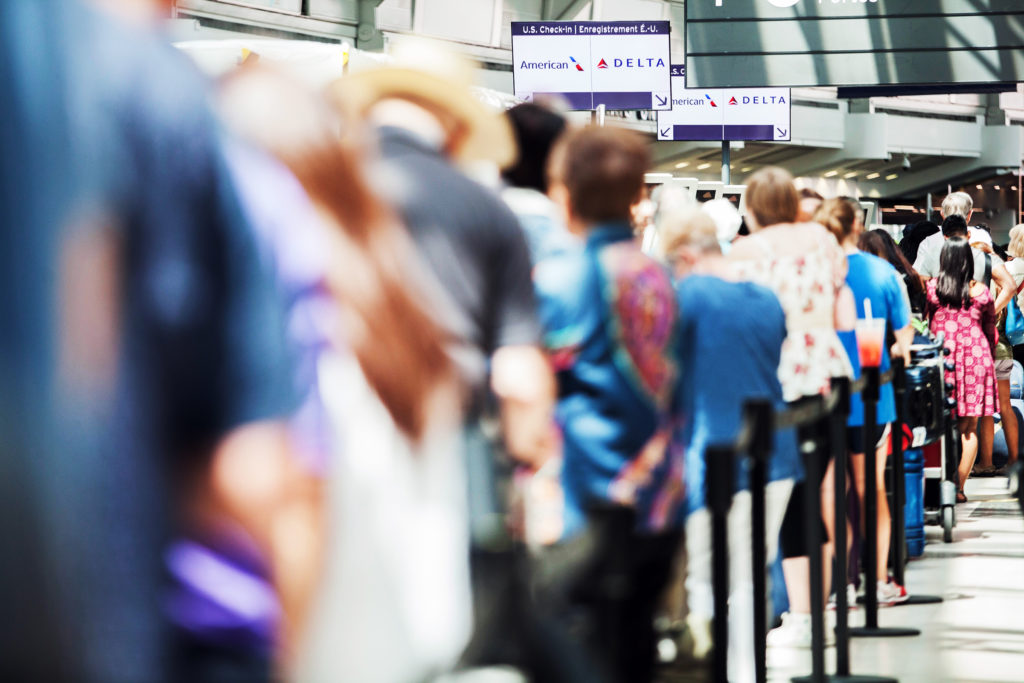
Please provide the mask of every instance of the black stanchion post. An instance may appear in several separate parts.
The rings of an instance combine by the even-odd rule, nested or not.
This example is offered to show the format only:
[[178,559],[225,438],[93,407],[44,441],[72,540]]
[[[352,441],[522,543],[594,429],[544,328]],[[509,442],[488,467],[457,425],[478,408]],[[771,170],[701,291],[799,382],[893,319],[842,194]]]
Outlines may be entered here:
[[834,458],[834,515],[835,525],[834,574],[833,581],[836,597],[836,676],[848,676],[850,672],[848,610],[846,587],[848,583],[847,560],[847,541],[846,524],[847,514],[846,475],[848,456],[846,446],[846,427],[850,409],[850,380],[846,378],[833,379],[833,390],[839,394],[839,400],[830,422],[830,444]]
[[[896,678],[871,675],[850,675],[848,609],[845,588],[847,581],[846,521],[847,517],[846,470],[848,459],[846,441],[847,420],[850,412],[851,384],[849,378],[835,378],[833,382],[833,391],[839,395],[828,421],[828,448],[835,458],[835,573],[833,582],[836,587],[836,674],[824,678],[831,683],[898,683]],[[799,683],[815,680],[812,676],[793,679]]]
[[749,402],[745,408],[746,418],[753,427],[753,435],[750,447],[751,462],[749,484],[751,496],[752,552],[752,565],[755,671],[755,683],[765,683],[767,678],[766,661],[767,599],[766,581],[767,561],[766,553],[765,504],[766,466],[774,445],[774,409],[769,401]]
[[[905,569],[907,557],[905,517],[906,493],[905,468],[903,444],[905,378],[905,366],[902,358],[896,357],[893,361],[893,383],[896,407],[896,420],[892,425],[893,508],[891,512],[891,555],[894,567],[894,580],[901,586],[905,586]],[[928,604],[939,603],[943,601],[940,596],[917,594],[910,594],[906,600],[898,605]]]
[[894,579],[898,585],[905,586],[906,543],[905,534],[905,468],[903,446],[903,402],[905,391],[905,366],[902,358],[896,357],[892,362],[894,391],[896,408],[896,420],[892,423],[891,442],[891,451],[893,479],[892,493],[893,505],[890,511],[891,523],[891,551]]
[[733,460],[735,454],[733,449],[724,447],[709,447],[706,451],[707,483],[707,502],[711,513],[712,539],[712,586],[714,601],[713,634],[713,650],[711,664],[712,682],[717,683],[728,683],[728,611],[729,575],[727,518],[731,504]]
[[[826,680],[824,670],[824,618],[823,580],[820,488],[816,483],[820,481],[821,425],[820,409],[814,422],[804,426],[798,430],[799,446],[805,468],[804,504],[805,508],[805,532],[809,559],[812,674],[808,677],[797,677],[792,680],[820,683]],[[819,407],[823,406],[823,398],[816,397]]]
[[865,586],[865,627],[850,629],[851,636],[865,637],[906,636],[920,635],[920,631],[908,628],[878,628],[877,580],[877,559],[878,555],[877,516],[878,507],[876,475],[877,463],[876,445],[877,439],[877,405],[880,395],[880,375],[878,367],[864,367],[862,371],[866,384],[862,394],[864,409],[863,437],[865,454],[864,519],[865,536],[864,567],[866,577]]

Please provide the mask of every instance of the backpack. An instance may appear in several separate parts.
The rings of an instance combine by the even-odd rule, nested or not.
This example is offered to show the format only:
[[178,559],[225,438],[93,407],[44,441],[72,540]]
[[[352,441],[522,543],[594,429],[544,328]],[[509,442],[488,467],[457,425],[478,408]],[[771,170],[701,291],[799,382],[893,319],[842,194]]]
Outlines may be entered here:
[[1024,344],[1024,316],[1018,304],[1017,297],[1024,288],[1024,281],[1017,288],[1015,296],[1010,301],[1006,309],[1006,315],[1005,326],[1006,336],[1011,345],[1015,346],[1020,344]]

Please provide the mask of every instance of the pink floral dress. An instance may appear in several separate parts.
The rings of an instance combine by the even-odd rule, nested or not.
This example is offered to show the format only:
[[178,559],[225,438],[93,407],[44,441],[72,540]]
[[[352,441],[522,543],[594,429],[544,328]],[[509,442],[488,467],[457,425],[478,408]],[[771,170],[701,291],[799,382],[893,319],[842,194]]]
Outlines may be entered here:
[[832,377],[852,376],[852,366],[835,329],[835,300],[839,289],[845,285],[846,260],[835,239],[826,229],[816,226],[820,231],[817,248],[791,255],[776,253],[770,240],[759,233],[754,233],[748,238],[758,244],[763,253],[762,258],[736,262],[736,268],[743,277],[769,288],[775,293],[785,313],[788,336],[783,344],[778,374],[786,401],[791,402],[805,397],[829,392]]
[[989,416],[998,413],[998,397],[993,358],[993,350],[997,342],[994,303],[990,293],[987,289],[972,299],[969,307],[960,309],[940,304],[936,292],[936,279],[928,281],[927,294],[928,312],[931,318],[930,328],[933,334],[944,333],[945,345],[951,352],[949,357],[955,364],[954,372],[946,372],[946,382],[954,383],[959,417]]

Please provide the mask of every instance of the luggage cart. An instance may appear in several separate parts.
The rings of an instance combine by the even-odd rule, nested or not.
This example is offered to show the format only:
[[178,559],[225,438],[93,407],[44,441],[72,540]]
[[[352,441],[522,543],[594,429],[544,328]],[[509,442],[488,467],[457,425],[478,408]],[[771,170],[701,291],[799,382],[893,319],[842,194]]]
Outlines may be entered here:
[[918,336],[911,348],[912,365],[907,368],[907,391],[905,395],[905,413],[907,417],[907,429],[905,436],[911,448],[922,448],[924,452],[924,467],[925,489],[924,503],[926,523],[936,523],[942,526],[944,542],[952,542],[952,530],[956,523],[955,517],[957,468],[960,456],[960,439],[956,424],[956,404],[952,394],[953,387],[946,384],[943,371],[950,370],[947,350],[944,346],[944,336],[935,336]]

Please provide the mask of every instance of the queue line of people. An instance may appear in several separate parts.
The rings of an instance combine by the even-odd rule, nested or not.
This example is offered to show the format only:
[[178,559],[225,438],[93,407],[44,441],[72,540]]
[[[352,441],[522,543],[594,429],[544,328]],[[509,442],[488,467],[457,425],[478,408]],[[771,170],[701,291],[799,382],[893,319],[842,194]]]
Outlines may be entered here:
[[[848,336],[867,305],[888,323],[900,355],[907,354],[911,296],[923,297],[934,328],[951,331],[964,444],[972,444],[974,419],[998,405],[993,359],[995,309],[1011,299],[1009,268],[983,265],[1000,288],[994,305],[956,214],[946,218],[934,279],[924,287],[910,268],[859,251],[866,234],[848,200],[801,197],[785,170],[762,169],[747,184],[747,237],[733,240],[740,221],[666,195],[657,210],[660,255],[644,253],[631,225],[651,162],[648,140],[619,128],[574,128],[545,106],[521,105],[502,117],[475,100],[469,65],[422,42],[397,45],[390,61],[315,92],[251,62],[215,85],[212,109],[206,84],[153,38],[70,1],[10,0],[0,8],[1,27],[105,52],[113,78],[93,90],[69,86],[81,72],[73,49],[53,51],[47,84],[31,80],[31,46],[10,35],[0,81],[11,95],[0,179],[5,243],[7,292],[34,282],[31,305],[7,310],[0,423],[10,462],[0,520],[22,522],[0,536],[2,592],[26,619],[0,635],[0,673],[18,680],[428,681],[493,664],[513,665],[533,680],[652,681],[664,595],[684,576],[689,627],[706,650],[713,608],[704,478],[707,448],[735,436],[746,399],[767,399],[779,408],[828,391],[830,379],[857,371]],[[828,568],[831,519],[803,507],[805,479],[794,430],[779,430],[769,466],[767,556],[781,552],[791,608],[769,640],[775,646],[809,647],[809,552],[822,552]],[[730,680],[753,680],[749,490],[739,470],[730,517]],[[881,566],[879,596],[890,604],[906,596]],[[822,518],[824,547],[806,547],[807,518]],[[894,419],[891,395],[879,411],[880,428]],[[873,483],[854,457],[857,490]],[[885,445],[850,442],[852,453]],[[172,109],[163,88],[177,85]]]

